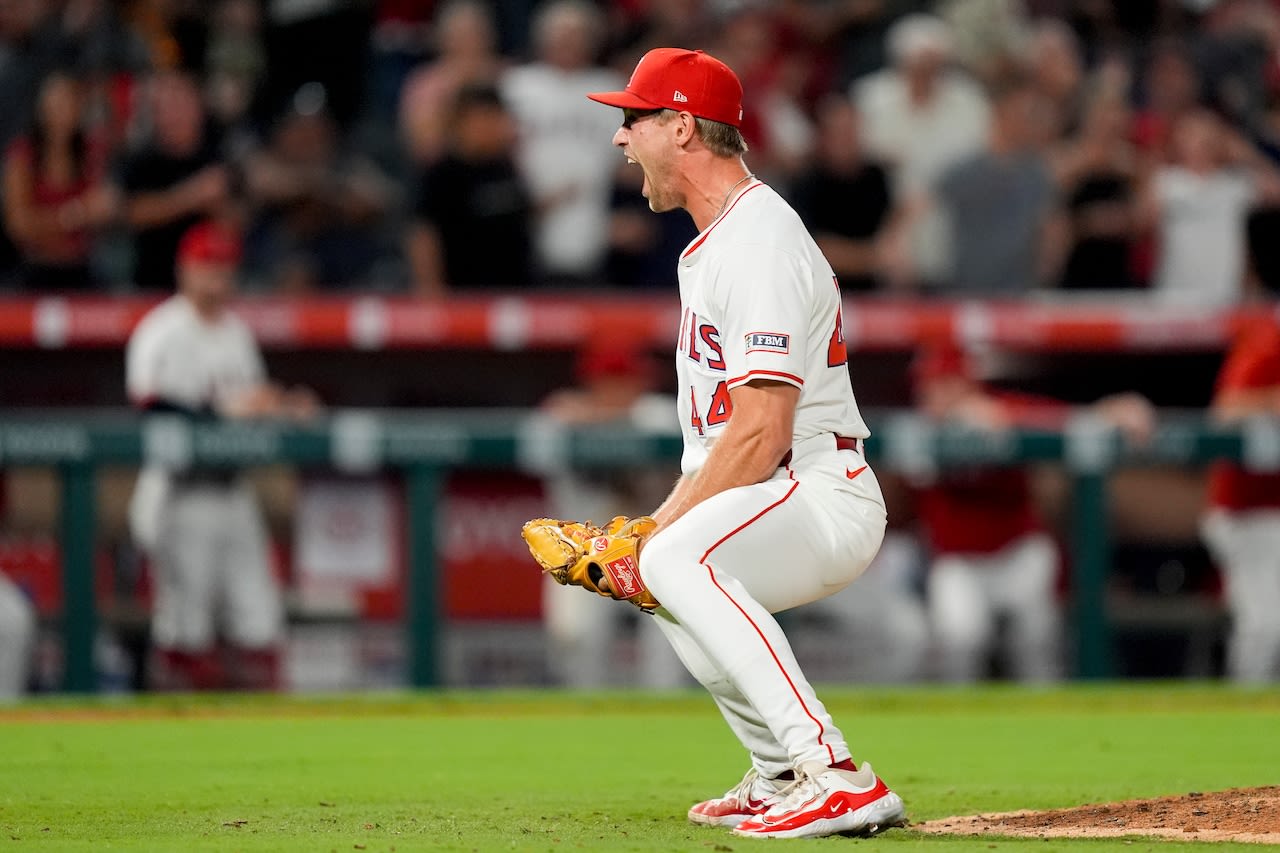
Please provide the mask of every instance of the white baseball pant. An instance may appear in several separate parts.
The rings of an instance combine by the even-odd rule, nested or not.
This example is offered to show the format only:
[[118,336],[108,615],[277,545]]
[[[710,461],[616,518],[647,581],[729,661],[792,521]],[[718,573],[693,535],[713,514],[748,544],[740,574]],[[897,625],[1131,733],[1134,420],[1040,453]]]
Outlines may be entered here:
[[648,587],[663,605],[653,616],[690,672],[709,691],[760,773],[772,778],[810,759],[832,764],[850,757],[849,747],[797,663],[788,640],[771,614],[819,599],[843,589],[867,568],[882,541],[887,517],[879,484],[858,452],[834,449],[832,436],[823,435],[797,446],[792,463],[763,483],[731,489],[706,500],[650,539],[641,553],[640,571]]
[[0,700],[15,699],[26,691],[30,668],[31,654],[35,636],[36,622],[34,609],[25,594],[8,578],[0,573]]
[[948,554],[934,559],[927,578],[927,605],[935,637],[942,677],[949,681],[968,682],[982,677],[997,634],[998,619],[1006,618],[1008,631],[1004,638],[1008,662],[1015,677],[1024,681],[1051,681],[1061,678],[1061,619],[1055,588],[1059,559],[1054,543],[1047,534],[1031,532],[992,554]]
[[1226,597],[1232,620],[1228,649],[1228,672],[1235,681],[1254,683],[1280,679],[1280,510],[1261,509],[1234,513],[1218,509],[1205,516],[1202,527],[1204,541],[1223,574]]
[[244,649],[265,649],[279,642],[283,628],[283,613],[280,590],[272,573],[266,533],[252,489],[246,483],[232,486],[175,486],[163,514],[154,558],[155,592],[153,611],[153,640],[158,648],[190,652],[208,651],[215,645],[220,627],[229,643]]

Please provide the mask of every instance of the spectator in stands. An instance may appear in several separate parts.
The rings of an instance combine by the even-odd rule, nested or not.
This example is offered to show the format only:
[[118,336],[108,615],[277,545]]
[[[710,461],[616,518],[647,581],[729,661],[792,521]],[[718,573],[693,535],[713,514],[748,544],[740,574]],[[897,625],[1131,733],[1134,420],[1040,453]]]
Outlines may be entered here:
[[532,30],[538,59],[504,73],[500,91],[517,119],[520,134],[519,163],[537,206],[538,218],[535,228],[535,258],[542,281],[555,286],[596,284],[602,272],[608,245],[609,200],[618,156],[610,141],[617,124],[614,116],[597,109],[584,97],[588,92],[620,89],[624,81],[614,72],[596,64],[604,33],[604,21],[598,9],[584,0],[556,0],[539,9]]
[[251,109],[263,86],[267,62],[261,30],[262,26],[261,13],[254,0],[222,0],[211,16],[208,48],[206,52],[205,89],[210,114],[223,140],[224,148],[233,159],[246,153],[253,137]]
[[94,232],[114,219],[118,209],[118,195],[106,181],[106,153],[101,142],[85,124],[82,81],[61,71],[46,77],[41,86],[30,131],[10,145],[4,161],[4,214],[7,231],[20,251],[19,282],[30,291],[66,291],[91,289],[95,282],[90,262]]
[[32,113],[42,79],[54,70],[65,66],[75,58],[75,47],[61,30],[48,0],[13,0],[0,5],[0,90],[0,146],[6,147],[16,136],[24,131],[24,124]]
[[1156,170],[1144,190],[1139,211],[1143,224],[1157,229],[1158,257],[1154,282],[1155,296],[1166,303],[1219,308],[1239,303],[1245,295],[1246,220],[1250,210],[1261,197],[1270,200],[1280,197],[1280,185],[1274,167],[1239,134],[1225,126],[1219,117],[1206,110],[1196,110],[1180,116],[1173,127],[1171,143],[1173,162]]
[[1078,39],[1068,25],[1058,19],[1047,19],[1036,22],[1030,29],[1023,54],[1035,87],[1044,99],[1046,124],[1042,131],[1046,138],[1056,140],[1077,131],[1081,123],[1085,104],[1084,69]]
[[[1253,473],[1234,463],[1217,463],[1211,471],[1207,505],[1202,524],[1203,539],[1223,575],[1227,606],[1233,620],[1228,645],[1228,675],[1240,682],[1280,681],[1280,535],[1280,473]],[[1223,424],[1242,425],[1252,418],[1280,418],[1280,325],[1273,314],[1256,316],[1242,331],[1222,365],[1210,410],[1213,420]]]
[[990,82],[1007,73],[1028,40],[1030,25],[1023,0],[942,0],[934,4],[936,13],[949,25],[953,36],[955,58],[981,81]]
[[253,266],[284,293],[306,293],[325,288],[351,289],[372,286],[371,278],[382,251],[377,235],[391,206],[393,194],[389,180],[370,159],[346,147],[337,125],[328,111],[324,89],[316,82],[300,88],[287,112],[278,119],[267,145],[247,157],[246,188],[257,213],[251,237],[254,248]]
[[1131,111],[1126,101],[1118,94],[1100,89],[1086,108],[1081,128],[1071,139],[1059,147],[1054,163],[1064,188],[1064,202],[1070,230],[1070,248],[1059,283],[1064,289],[1097,290],[1130,288],[1138,285],[1133,255],[1134,243],[1137,236],[1137,172],[1139,165],[1138,152],[1129,138]]
[[[1058,551],[1036,508],[1026,467],[950,467],[918,484],[917,512],[932,559],[925,591],[942,676],[949,681],[972,681],[986,676],[998,641],[1003,652],[1005,672],[1021,680],[1048,681],[1062,676],[1061,621],[1057,599]],[[931,422],[997,433],[1016,426],[1061,429],[1072,408],[1056,401],[993,391],[977,378],[968,354],[950,344],[924,348],[912,368],[918,410]],[[1146,441],[1154,427],[1154,409],[1139,395],[1124,394],[1102,399],[1089,409],[1121,430],[1132,441]]]
[[752,170],[784,195],[788,195],[794,179],[808,161],[814,145],[815,131],[806,97],[813,61],[812,56],[797,45],[786,27],[780,11],[765,5],[746,5],[724,16],[717,41],[709,51],[734,70],[742,81],[744,90],[742,132],[752,154]]
[[640,57],[650,49],[666,46],[683,44],[692,45],[708,44],[715,35],[717,22],[709,0],[647,0],[643,3],[614,3],[610,11],[615,36],[614,43],[620,47],[611,58],[611,65],[623,74],[629,74]]
[[681,211],[669,211],[655,215],[643,194],[644,172],[625,162],[617,169],[610,205],[609,246],[604,277],[609,284],[627,288],[674,287],[678,285],[676,260],[698,233],[691,219]]
[[93,116],[95,130],[110,155],[122,149],[138,105],[140,84],[153,65],[147,43],[130,23],[125,5],[104,0],[76,0],[64,4],[60,17],[61,31],[75,46],[76,57],[74,65],[85,83],[87,108]]
[[1197,108],[1202,102],[1202,83],[1188,45],[1178,41],[1165,40],[1155,43],[1140,77],[1141,93],[1140,105],[1134,120],[1134,141],[1154,164],[1164,163],[1171,155],[1170,144],[1173,127],[1182,115]]
[[143,144],[124,159],[117,178],[124,198],[124,217],[133,237],[133,284],[145,289],[170,289],[174,286],[177,248],[183,234],[204,217],[220,213],[228,204],[231,193],[231,177],[228,167],[221,160],[214,140],[208,135],[201,94],[195,79],[183,72],[165,71],[152,77],[146,90],[150,133]]
[[426,59],[430,45],[432,28],[444,4],[419,0],[372,0],[374,25],[370,34],[368,63],[369,85],[367,116],[381,127],[393,128],[404,83],[413,69]]
[[264,81],[260,117],[268,122],[289,109],[299,90],[311,83],[318,83],[325,93],[328,112],[345,136],[354,128],[369,106],[370,38],[373,22],[368,3],[349,0],[306,0],[302,2],[279,2],[260,4],[265,17],[264,42],[268,66]]
[[1043,119],[1043,100],[1026,77],[1015,75],[994,83],[991,92],[993,112],[987,148],[953,165],[939,179],[934,190],[935,204],[946,210],[953,234],[953,264],[947,279],[946,292],[985,296],[1026,294],[1054,277],[1065,248],[1065,228],[1057,207],[1057,190],[1037,128]]
[[[0,151],[4,151],[16,137],[27,129],[26,125],[33,113],[41,80],[52,71],[65,65],[74,57],[74,49],[57,26],[47,0],[16,0],[0,4]],[[8,280],[14,276],[20,258],[7,232],[0,232],[0,280]]]
[[839,88],[846,88],[858,79],[876,72],[892,62],[887,35],[900,18],[908,14],[929,11],[935,4],[929,0],[872,0],[871,2],[829,3],[808,4],[814,17],[812,27],[818,35],[835,46],[836,84]]
[[444,155],[447,147],[447,128],[451,107],[458,92],[464,86],[476,84],[496,84],[503,70],[503,60],[497,52],[497,41],[494,22],[489,7],[478,0],[453,0],[438,11],[434,28],[435,60],[412,72],[405,81],[400,93],[399,126],[401,141],[411,163],[419,167],[428,166]]
[[845,292],[863,293],[878,289],[881,260],[878,239],[891,220],[892,198],[888,177],[882,165],[864,158],[858,114],[852,103],[842,95],[834,94],[822,99],[817,108],[818,136],[815,157],[810,168],[799,176],[795,192],[795,207],[835,272]]
[[[629,624],[634,626],[638,650],[637,683],[649,687],[678,687],[689,683],[685,668],[659,629],[636,609],[569,593],[548,576],[544,584],[543,613],[549,640],[548,661],[559,684],[581,688],[618,684],[616,672],[625,656],[618,647]],[[680,428],[674,417],[674,399],[654,391],[657,372],[651,358],[642,351],[613,339],[586,346],[578,355],[575,386],[556,390],[543,402],[539,414],[551,429],[613,426],[658,434],[677,435]],[[559,466],[545,478],[549,497],[555,517],[589,520],[602,525],[617,515],[634,515],[639,507],[656,506],[664,498],[678,472],[674,466],[634,467],[611,471],[587,471]]]
[[899,278],[911,278],[926,283],[941,283],[950,271],[952,256],[944,210],[922,201],[932,194],[941,175],[957,163],[980,150],[988,131],[989,110],[985,93],[962,72],[950,67],[951,36],[946,24],[931,16],[914,13],[893,24],[887,39],[892,66],[855,82],[851,94],[863,119],[861,126],[868,154],[890,167],[895,197],[911,207],[910,227],[893,254]]
[[[141,472],[128,511],[134,541],[150,556],[155,592],[151,637],[156,650],[155,685],[163,689],[270,688],[279,685],[279,646],[283,636],[284,616],[279,585],[272,571],[268,539],[251,485],[236,470],[195,468],[172,470],[153,464]],[[241,253],[240,238],[226,223],[200,222],[181,237],[177,258],[178,292],[144,316],[129,339],[126,355],[126,384],[129,397],[140,409],[203,418],[245,419],[275,417],[306,419],[317,411],[315,396],[304,389],[285,390],[267,380],[262,357],[249,329],[229,309]],[[224,656],[220,639],[229,645]]]
[[424,172],[414,204],[413,221],[407,232],[404,249],[410,271],[412,292],[428,298],[438,298],[453,290],[483,287],[521,287],[531,282],[533,204],[514,160],[516,125],[497,90],[491,86],[465,86],[457,96],[451,111],[448,154]]

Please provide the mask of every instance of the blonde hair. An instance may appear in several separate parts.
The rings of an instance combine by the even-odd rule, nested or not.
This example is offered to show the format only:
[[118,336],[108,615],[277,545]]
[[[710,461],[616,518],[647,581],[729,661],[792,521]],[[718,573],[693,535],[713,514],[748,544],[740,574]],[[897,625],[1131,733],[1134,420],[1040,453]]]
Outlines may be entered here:
[[[749,151],[748,145],[738,128],[728,124],[695,116],[695,126],[698,136],[709,151],[718,157],[734,157],[743,155]],[[670,121],[678,112],[665,108],[658,117],[659,121],[664,124]]]

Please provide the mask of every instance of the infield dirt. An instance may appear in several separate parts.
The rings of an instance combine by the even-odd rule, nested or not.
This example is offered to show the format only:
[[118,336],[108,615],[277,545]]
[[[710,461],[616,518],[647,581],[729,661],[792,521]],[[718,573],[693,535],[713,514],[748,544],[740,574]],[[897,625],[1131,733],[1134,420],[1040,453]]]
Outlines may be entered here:
[[1090,805],[1047,811],[1024,811],[941,818],[911,825],[911,829],[928,833],[951,835],[979,835],[1055,838],[1095,838],[1133,836],[1160,837],[1185,840],[1228,841],[1280,844],[1280,785],[1213,792],[1189,792],[1182,795]]

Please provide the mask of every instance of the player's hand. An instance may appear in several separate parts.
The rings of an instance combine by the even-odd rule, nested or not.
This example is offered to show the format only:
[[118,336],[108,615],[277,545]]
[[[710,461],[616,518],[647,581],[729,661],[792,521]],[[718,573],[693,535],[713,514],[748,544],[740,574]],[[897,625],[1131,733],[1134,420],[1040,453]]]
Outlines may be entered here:
[[224,402],[219,408],[219,413],[228,418],[243,419],[273,416],[279,412],[283,393],[279,386],[269,383],[261,383],[253,388],[235,396]]
[[1094,404],[1093,409],[1101,417],[1120,431],[1129,442],[1138,445],[1146,444],[1151,438],[1154,432],[1157,418],[1155,409],[1151,402],[1141,395],[1134,393],[1122,393],[1103,398]]
[[981,393],[972,393],[955,402],[947,414],[948,418],[958,423],[977,429],[996,432],[1010,429],[1013,425],[1013,420],[1008,410],[997,399]]
[[279,404],[280,412],[283,416],[298,420],[308,420],[317,416],[322,408],[319,398],[312,389],[302,386],[295,386],[282,393]]

